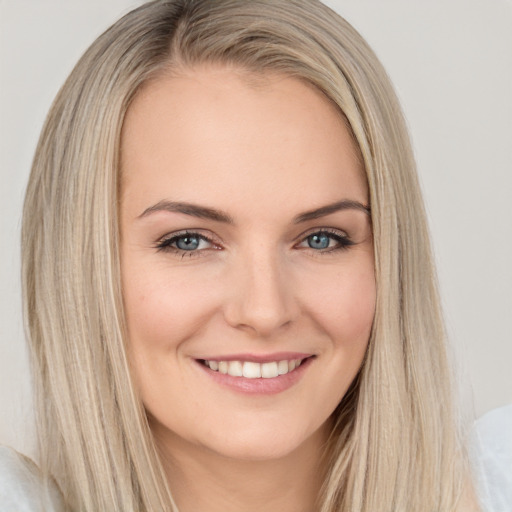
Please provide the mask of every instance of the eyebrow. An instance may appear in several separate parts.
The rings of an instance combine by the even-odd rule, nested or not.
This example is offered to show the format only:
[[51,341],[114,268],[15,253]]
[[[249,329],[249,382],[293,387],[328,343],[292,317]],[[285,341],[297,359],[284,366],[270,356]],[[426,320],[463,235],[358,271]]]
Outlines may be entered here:
[[219,210],[194,204],[186,202],[178,202],[163,200],[148,208],[138,217],[143,218],[153,213],[162,211],[175,212],[199,218],[201,218],[223,223],[234,224],[233,219],[227,214]]
[[[191,216],[228,224],[234,224],[233,218],[223,211],[186,202],[179,202],[163,200],[148,208],[137,218],[143,218],[148,216],[153,213],[163,211],[180,213]],[[326,216],[339,211],[353,209],[361,211],[370,216],[370,207],[353,200],[343,200],[300,214],[294,218],[293,223],[298,224]]]
[[297,224],[319,218],[344,210],[349,210],[353,209],[361,211],[370,216],[371,211],[369,206],[365,205],[358,201],[352,200],[343,200],[303,213],[294,218],[294,223]]

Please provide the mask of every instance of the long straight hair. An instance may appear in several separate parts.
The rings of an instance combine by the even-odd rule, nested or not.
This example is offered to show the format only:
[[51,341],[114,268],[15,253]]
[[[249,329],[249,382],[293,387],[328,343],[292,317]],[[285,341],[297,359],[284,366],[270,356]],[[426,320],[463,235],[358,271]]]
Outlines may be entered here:
[[322,512],[454,511],[462,490],[465,469],[458,437],[444,332],[424,210],[408,135],[400,108],[387,75],[367,43],[346,21],[316,0],[173,0],[149,2],[125,16],[98,38],[80,60],[56,98],[41,134],[27,191],[22,232],[24,303],[35,384],[41,467],[57,481],[71,510],[176,511],[142,405],[130,376],[120,275],[118,212],[120,180],[120,136],[125,115],[140,86],[166,73],[211,62],[257,73],[276,72],[301,79],[315,86],[339,108],[361,153],[370,192],[377,287],[377,305],[372,333],[363,368],[336,411],[329,447],[328,475],[317,508]]

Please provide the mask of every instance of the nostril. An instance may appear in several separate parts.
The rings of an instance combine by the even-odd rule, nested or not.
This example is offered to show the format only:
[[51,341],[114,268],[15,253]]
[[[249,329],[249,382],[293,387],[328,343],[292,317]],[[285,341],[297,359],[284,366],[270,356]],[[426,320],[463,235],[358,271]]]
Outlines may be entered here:
[[[231,326],[262,337],[267,337],[277,330],[282,329],[291,324],[296,316],[296,303],[294,298],[293,285],[294,280],[287,274],[287,268],[276,253],[267,249],[263,250],[261,245],[243,252],[240,256],[236,270],[231,276],[229,295],[224,305],[224,312],[227,323]],[[266,243],[264,247],[268,248],[270,244]]]

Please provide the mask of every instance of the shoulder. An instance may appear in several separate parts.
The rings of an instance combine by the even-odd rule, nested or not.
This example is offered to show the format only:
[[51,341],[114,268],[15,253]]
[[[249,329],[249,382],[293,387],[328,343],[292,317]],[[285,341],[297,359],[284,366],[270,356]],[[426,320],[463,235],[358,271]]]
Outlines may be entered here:
[[0,500],[2,512],[38,512],[42,510],[50,512],[63,512],[64,510],[58,491],[55,486],[48,487],[44,485],[41,475],[37,467],[31,460],[8,447],[0,446]]
[[492,411],[486,414],[476,422],[473,434],[472,456],[479,495],[486,512],[512,511],[512,404]]

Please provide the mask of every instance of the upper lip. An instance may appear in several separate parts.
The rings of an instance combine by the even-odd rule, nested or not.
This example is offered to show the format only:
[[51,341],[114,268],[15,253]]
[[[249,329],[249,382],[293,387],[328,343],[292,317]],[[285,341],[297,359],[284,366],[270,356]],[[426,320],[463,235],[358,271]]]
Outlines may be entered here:
[[209,356],[198,358],[198,360],[217,361],[237,361],[262,363],[286,360],[303,359],[313,356],[311,353],[289,352],[280,352],[278,353],[264,354],[244,353]]

